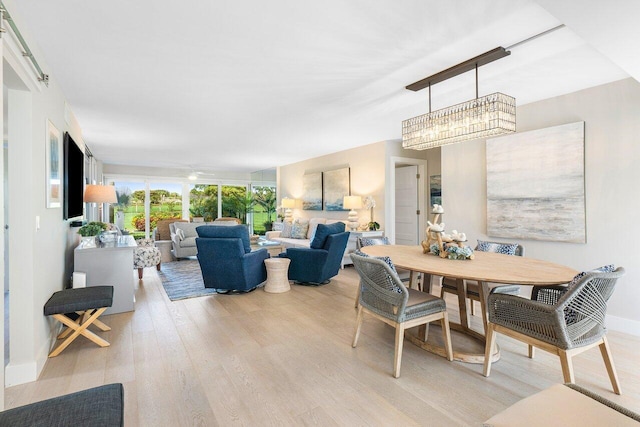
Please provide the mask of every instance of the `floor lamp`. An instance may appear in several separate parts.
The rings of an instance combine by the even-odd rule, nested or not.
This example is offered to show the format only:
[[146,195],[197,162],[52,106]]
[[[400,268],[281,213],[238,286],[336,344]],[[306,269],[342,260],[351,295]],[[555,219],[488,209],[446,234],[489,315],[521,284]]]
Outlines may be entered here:
[[98,203],[99,214],[98,215],[100,220],[102,220],[102,203],[117,203],[117,198],[116,193],[115,186],[111,185],[87,185],[85,189],[84,197],[83,199],[85,203]]

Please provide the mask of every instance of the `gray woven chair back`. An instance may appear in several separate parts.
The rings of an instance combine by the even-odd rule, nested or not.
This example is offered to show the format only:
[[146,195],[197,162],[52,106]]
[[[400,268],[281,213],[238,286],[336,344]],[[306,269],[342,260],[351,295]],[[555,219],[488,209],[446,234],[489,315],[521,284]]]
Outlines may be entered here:
[[606,333],[605,321],[607,302],[613,292],[617,281],[624,273],[624,269],[620,267],[613,272],[608,273],[600,272],[589,272],[559,298],[555,304],[550,304],[509,295],[492,294],[489,298],[489,321],[509,328],[566,350],[587,345],[597,341]]
[[598,340],[606,331],[605,321],[607,302],[613,293],[617,281],[625,272],[624,268],[620,267],[611,273],[591,272],[587,274],[572,288],[565,293],[558,301],[556,309],[564,311],[565,328],[567,336],[567,343],[568,348],[583,346]]
[[350,254],[355,268],[361,278],[360,283],[361,289],[359,303],[364,307],[382,316],[395,321],[400,322],[404,321],[404,313],[408,299],[408,291],[396,273],[383,261],[375,258],[368,257],[364,257],[354,254]]

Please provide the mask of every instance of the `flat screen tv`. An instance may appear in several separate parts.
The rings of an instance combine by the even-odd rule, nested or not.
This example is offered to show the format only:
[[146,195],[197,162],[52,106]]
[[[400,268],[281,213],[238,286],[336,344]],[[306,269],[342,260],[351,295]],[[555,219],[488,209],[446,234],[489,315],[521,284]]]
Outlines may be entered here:
[[84,153],[71,137],[68,132],[65,132],[64,137],[64,211],[64,219],[68,219],[82,216],[84,205],[83,199],[84,187]]

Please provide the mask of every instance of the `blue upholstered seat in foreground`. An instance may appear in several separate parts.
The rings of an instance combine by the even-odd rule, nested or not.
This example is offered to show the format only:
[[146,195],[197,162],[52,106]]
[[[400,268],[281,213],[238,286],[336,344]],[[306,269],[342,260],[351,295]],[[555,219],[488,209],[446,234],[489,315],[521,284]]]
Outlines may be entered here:
[[109,384],[62,396],[53,398],[0,412],[0,426],[45,426],[50,427],[61,426],[90,426],[119,427],[124,425],[123,415],[124,407],[124,393],[122,384]]
[[200,237],[196,238],[197,254],[203,276],[205,287],[223,290],[248,291],[253,289],[266,280],[266,269],[263,261],[269,257],[268,251],[264,248],[251,252],[250,242],[247,228],[243,225],[227,226],[206,225],[195,228]]
[[343,222],[327,225],[323,224],[319,224],[310,248],[288,248],[286,252],[278,256],[289,258],[291,262],[289,269],[289,279],[300,283],[319,284],[327,283],[333,277],[338,274],[349,237],[349,232],[344,232],[345,226]]

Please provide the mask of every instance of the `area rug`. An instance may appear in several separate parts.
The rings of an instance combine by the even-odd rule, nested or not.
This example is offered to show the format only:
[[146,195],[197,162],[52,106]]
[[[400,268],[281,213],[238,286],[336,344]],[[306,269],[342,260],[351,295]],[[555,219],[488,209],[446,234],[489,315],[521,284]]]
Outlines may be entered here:
[[204,287],[203,279],[198,260],[181,260],[162,264],[161,269],[158,273],[166,293],[171,301],[179,300],[204,296],[216,293],[215,289]]

